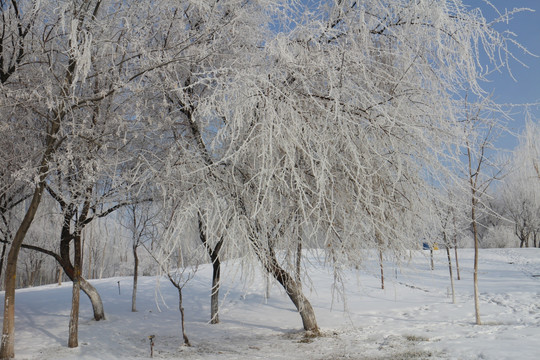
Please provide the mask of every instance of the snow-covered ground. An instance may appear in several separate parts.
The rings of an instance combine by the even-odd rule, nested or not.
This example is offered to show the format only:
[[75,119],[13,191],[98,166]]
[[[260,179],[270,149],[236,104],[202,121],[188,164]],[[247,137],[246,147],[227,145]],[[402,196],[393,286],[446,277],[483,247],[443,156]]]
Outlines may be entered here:
[[[131,278],[115,278],[92,281],[103,297],[107,321],[93,322],[89,303],[82,293],[79,348],[69,349],[67,345],[71,290],[71,283],[18,290],[16,297],[16,359],[129,359],[150,357],[149,335],[155,335],[154,359],[393,359],[538,359],[540,355],[540,276],[540,248],[481,250],[480,270],[481,314],[484,325],[475,325],[472,291],[472,249],[460,250],[461,281],[456,281],[457,303],[452,305],[446,255],[444,251],[435,251],[435,271],[430,270],[428,251],[413,254],[411,261],[398,269],[389,264],[385,266],[386,279],[385,290],[380,289],[379,268],[376,261],[367,261],[364,269],[344,271],[345,303],[332,288],[333,272],[313,264],[310,269],[313,290],[305,290],[315,309],[323,336],[307,339],[301,330],[301,321],[292,304],[277,285],[273,285],[270,298],[265,302],[263,281],[252,281],[247,285],[229,276],[222,287],[221,324],[213,325],[208,324],[209,308],[210,267],[202,266],[184,290],[187,333],[193,346],[189,348],[180,346],[181,342],[177,292],[165,279],[161,279],[159,289],[155,277],[140,278],[136,313],[131,312]],[[238,269],[230,263],[225,273],[238,273]],[[122,289],[119,296],[118,281]]]

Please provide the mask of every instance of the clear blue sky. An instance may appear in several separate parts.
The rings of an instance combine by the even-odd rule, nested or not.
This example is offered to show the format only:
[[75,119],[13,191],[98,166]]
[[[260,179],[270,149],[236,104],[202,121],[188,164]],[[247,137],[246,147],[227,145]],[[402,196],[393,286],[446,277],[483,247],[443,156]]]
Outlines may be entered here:
[[[495,100],[499,103],[511,103],[520,104],[540,102],[540,4],[540,0],[491,0],[492,4],[502,13],[506,9],[511,10],[515,8],[531,8],[536,12],[523,12],[515,15],[508,24],[500,24],[496,27],[499,31],[510,30],[516,34],[515,39],[530,51],[539,57],[534,57],[523,53],[520,49],[513,47],[513,54],[526,64],[528,68],[515,61],[510,61],[510,67],[515,80],[510,75],[507,71],[495,74],[491,78],[492,82],[485,84],[484,88],[489,91],[493,91]],[[495,18],[498,14],[482,0],[462,0],[463,4],[481,8],[484,15],[488,20]],[[523,112],[516,109],[513,116],[514,120],[508,127],[515,132],[521,132],[525,123],[525,116]],[[517,144],[517,139],[511,136],[506,136],[498,143],[502,148],[511,149]],[[529,108],[536,122],[540,121],[540,106]]]

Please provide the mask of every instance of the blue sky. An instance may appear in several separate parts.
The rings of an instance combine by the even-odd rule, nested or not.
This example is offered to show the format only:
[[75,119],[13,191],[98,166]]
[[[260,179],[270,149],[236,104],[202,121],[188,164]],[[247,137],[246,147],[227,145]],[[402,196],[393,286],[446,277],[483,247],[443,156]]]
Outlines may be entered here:
[[[489,83],[485,84],[484,88],[493,93],[495,100],[499,103],[506,103],[523,104],[540,102],[540,58],[524,54],[522,50],[514,47],[513,52],[515,56],[525,63],[527,68],[515,61],[510,61],[510,68],[515,79],[506,71],[492,75]],[[516,34],[516,40],[533,53],[540,56],[540,0],[491,0],[492,4],[501,12],[515,8],[530,8],[537,11],[533,12],[523,12],[515,15],[509,24],[499,24],[497,28],[499,31],[510,30]],[[474,7],[480,7],[485,17],[489,20],[497,16],[497,13],[482,0],[462,0],[464,4]],[[525,124],[525,115],[523,111],[516,109],[513,113],[514,121],[508,125],[511,131],[521,132]],[[499,146],[509,149],[513,148],[518,142],[517,138],[507,134],[499,142]],[[536,122],[540,121],[540,105],[529,108]]]

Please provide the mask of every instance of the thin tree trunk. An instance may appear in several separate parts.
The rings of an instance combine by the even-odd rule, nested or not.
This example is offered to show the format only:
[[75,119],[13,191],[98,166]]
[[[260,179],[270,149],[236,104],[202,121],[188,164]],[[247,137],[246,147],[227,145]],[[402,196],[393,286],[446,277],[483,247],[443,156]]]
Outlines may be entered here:
[[458,260],[458,254],[457,241],[454,247],[455,253],[456,272],[457,276],[457,280],[460,280],[460,270]]
[[481,326],[481,321],[479,307],[479,300],[478,277],[478,271],[479,249],[479,242],[477,230],[476,217],[475,211],[476,205],[474,198],[476,196],[473,192],[473,199],[472,210],[471,210],[474,240],[474,271],[473,276],[474,292],[475,314],[476,324]]
[[176,286],[178,291],[179,297],[179,309],[181,316],[181,327],[182,335],[185,347],[186,346],[191,346],[185,330],[185,316],[184,312],[183,303],[182,289],[180,286]]
[[431,245],[430,252],[430,256],[431,270],[434,270],[434,262],[433,249],[433,245]]
[[7,246],[7,242],[9,242],[9,239],[5,239],[8,240],[3,244],[2,251],[0,258],[0,278],[1,278],[3,270],[4,263],[6,250]]
[[451,284],[452,298],[452,303],[456,304],[455,295],[455,291],[453,275],[451,258],[449,246],[446,244],[446,240],[445,242],[445,245],[447,254],[449,270],[450,280]]
[[299,236],[296,254],[295,271],[295,279],[298,284],[301,288],[302,285],[301,278],[301,270],[302,250],[302,240]]
[[58,286],[60,286],[62,282],[62,278],[63,272],[62,266],[59,265],[58,267],[57,274],[57,280]]
[[383,258],[383,254],[382,249],[379,249],[379,259],[381,278],[381,289],[385,290],[384,289],[384,269]]
[[132,295],[132,312],[136,312],[136,295],[137,291],[138,273],[138,264],[139,262],[137,252],[137,246],[133,245],[134,266],[133,284]]

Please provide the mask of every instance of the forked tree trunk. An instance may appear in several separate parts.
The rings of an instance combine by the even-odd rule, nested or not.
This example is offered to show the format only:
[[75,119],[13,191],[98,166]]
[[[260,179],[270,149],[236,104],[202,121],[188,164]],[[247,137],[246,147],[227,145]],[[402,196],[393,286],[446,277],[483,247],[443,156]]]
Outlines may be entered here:
[[[81,289],[88,297],[92,305],[95,321],[105,320],[105,317],[103,305],[101,298],[97,290],[81,276],[79,279]],[[58,276],[58,285],[61,285],[62,275],[63,271],[72,282],[74,279],[74,269],[68,258],[67,262],[59,255],[51,251],[31,245],[23,244],[22,247],[43,253],[53,257],[59,263]]]

